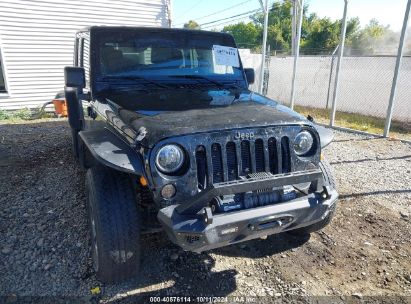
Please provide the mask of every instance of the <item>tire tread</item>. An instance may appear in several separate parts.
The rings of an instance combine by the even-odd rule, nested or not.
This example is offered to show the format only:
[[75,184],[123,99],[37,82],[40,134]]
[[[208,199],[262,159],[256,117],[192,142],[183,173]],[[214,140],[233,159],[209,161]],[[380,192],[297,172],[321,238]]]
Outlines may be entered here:
[[[99,256],[99,268],[96,274],[100,280],[107,282],[119,281],[130,277],[136,274],[139,268],[140,250],[140,222],[136,199],[130,179],[127,174],[115,171],[106,167],[96,166],[88,169],[86,177],[86,186],[88,190],[88,194],[89,204],[93,204],[93,214],[96,224],[96,231]],[[132,252],[134,256],[120,263],[116,263],[110,256],[110,252],[115,252],[119,252],[124,259],[124,253]]]

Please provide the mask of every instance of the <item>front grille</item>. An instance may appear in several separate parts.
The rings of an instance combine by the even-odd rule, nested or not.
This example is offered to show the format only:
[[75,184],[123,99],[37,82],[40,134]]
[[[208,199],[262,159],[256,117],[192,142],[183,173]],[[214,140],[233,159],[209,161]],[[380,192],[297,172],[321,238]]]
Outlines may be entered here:
[[256,168],[256,172],[264,172],[265,170],[264,151],[264,144],[262,139],[257,139],[255,142],[255,156]]
[[291,162],[289,144],[289,139],[286,137],[282,137],[281,141],[281,145],[282,163],[282,173],[287,173],[291,172]]
[[291,172],[291,163],[290,142],[288,137],[283,137],[278,139],[271,137],[269,138],[257,138],[253,140],[230,141],[225,144],[220,143],[213,143],[208,147],[202,145],[196,147],[197,176],[199,189],[204,189],[206,186],[226,181],[236,180],[256,173],[265,172],[269,172],[273,174],[286,173]]
[[212,161],[213,179],[214,183],[217,183],[225,181],[224,180],[223,174],[224,176],[223,168],[221,151],[221,147],[220,144],[214,143],[211,150],[212,152]]
[[203,146],[198,146],[196,150],[196,154],[197,174],[198,188],[201,189],[205,189],[207,184],[207,163],[205,147]]
[[241,141],[241,153],[242,169],[241,171],[243,176],[247,175],[247,174],[252,172],[251,165],[251,160],[250,145],[249,141],[243,140],[245,141]]
[[228,179],[229,181],[238,179],[238,164],[237,160],[236,147],[234,142],[228,142],[226,146],[227,167]]
[[269,167],[269,171],[273,174],[277,174],[279,173],[278,168],[278,159],[276,139],[274,138],[269,138],[268,143],[268,147]]

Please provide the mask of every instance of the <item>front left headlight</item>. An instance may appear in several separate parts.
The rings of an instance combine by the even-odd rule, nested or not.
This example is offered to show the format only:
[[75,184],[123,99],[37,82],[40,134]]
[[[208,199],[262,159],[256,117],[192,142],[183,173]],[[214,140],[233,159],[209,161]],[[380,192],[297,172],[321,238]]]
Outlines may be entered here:
[[313,145],[314,141],[313,137],[311,133],[307,131],[302,131],[296,135],[294,142],[294,149],[295,153],[299,156],[301,156],[308,153],[311,149]]
[[183,149],[176,145],[170,144],[171,145],[166,145],[161,148],[158,152],[156,156],[156,165],[159,170],[164,173],[169,174],[173,173],[179,170],[182,166],[184,162],[184,154]]

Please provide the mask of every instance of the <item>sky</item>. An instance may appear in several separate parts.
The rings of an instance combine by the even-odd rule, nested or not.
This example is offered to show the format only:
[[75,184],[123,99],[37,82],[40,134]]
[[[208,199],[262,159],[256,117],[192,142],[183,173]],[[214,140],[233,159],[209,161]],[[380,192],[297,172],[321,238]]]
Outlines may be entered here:
[[[241,22],[241,21],[248,22],[247,15],[239,15],[246,12],[261,8],[259,0],[172,0],[172,21],[173,27],[182,27],[184,23],[190,20],[194,20],[201,25],[203,29],[209,30],[215,28],[220,29],[227,24]],[[401,30],[407,0],[349,0],[348,9],[348,18],[359,17],[362,26],[368,23],[371,19],[375,18],[382,24],[389,25],[392,30],[397,31]],[[341,19],[343,14],[344,0],[306,0],[303,2],[309,5],[309,13],[315,12],[321,17],[329,17],[332,19]],[[237,15],[241,16],[209,24],[205,23],[230,17]],[[270,4],[276,0],[269,0]]]

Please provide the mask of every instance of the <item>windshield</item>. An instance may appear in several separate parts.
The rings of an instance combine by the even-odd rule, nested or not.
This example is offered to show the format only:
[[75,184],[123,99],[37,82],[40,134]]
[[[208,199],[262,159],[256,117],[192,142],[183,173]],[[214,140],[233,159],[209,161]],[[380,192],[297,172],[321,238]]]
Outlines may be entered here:
[[230,36],[190,31],[157,31],[138,30],[134,31],[117,31],[111,34],[106,32],[98,37],[98,71],[101,77],[117,77],[161,79],[197,79],[201,77],[213,80],[224,81],[243,81],[244,79],[238,53],[233,40]]

